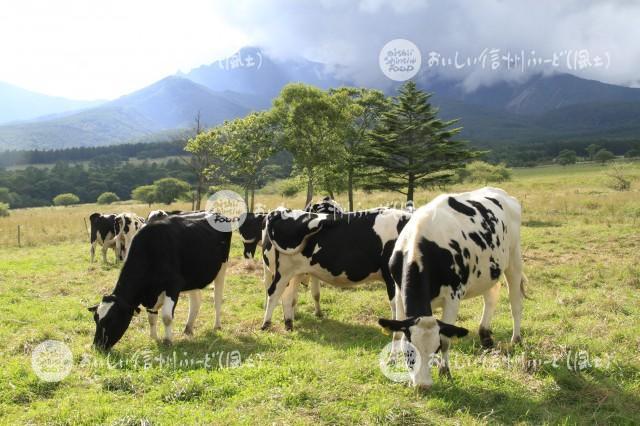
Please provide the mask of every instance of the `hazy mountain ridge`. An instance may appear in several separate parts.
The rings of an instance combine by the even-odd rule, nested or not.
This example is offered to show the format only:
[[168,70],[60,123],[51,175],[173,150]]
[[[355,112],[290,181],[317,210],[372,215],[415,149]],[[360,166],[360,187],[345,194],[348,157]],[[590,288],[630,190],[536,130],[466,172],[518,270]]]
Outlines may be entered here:
[[[286,83],[299,81],[325,88],[353,84],[336,78],[324,64],[304,60],[286,61],[272,59],[258,48],[246,47],[231,57],[198,67],[189,72],[167,77],[135,92],[96,107],[74,112],[63,112],[27,122],[14,123],[0,126],[0,149],[46,149],[77,146],[99,146],[143,139],[150,141],[159,132],[175,131],[194,127],[194,117],[200,112],[203,126],[214,126],[226,120],[245,115],[250,111],[268,108],[274,98]],[[460,82],[422,73],[417,79],[419,87],[434,93],[433,102],[439,107],[444,118],[460,118],[464,137],[474,142],[537,140],[573,137],[593,137],[630,138],[640,133],[640,89],[612,85],[564,74],[546,76],[536,75],[521,83],[502,82],[470,92],[464,90]]]

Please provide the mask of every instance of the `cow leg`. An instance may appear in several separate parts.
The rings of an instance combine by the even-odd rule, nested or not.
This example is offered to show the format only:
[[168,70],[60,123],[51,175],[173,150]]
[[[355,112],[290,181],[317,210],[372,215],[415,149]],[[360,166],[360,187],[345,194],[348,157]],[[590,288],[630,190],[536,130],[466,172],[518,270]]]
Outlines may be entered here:
[[298,284],[300,281],[300,276],[296,275],[292,280],[290,280],[283,294],[282,301],[284,317],[285,327],[286,331],[293,331],[293,322],[295,315],[295,307],[297,303]]
[[[448,300],[444,303],[442,321],[446,323],[454,325],[457,319],[460,303],[460,299],[456,298],[452,300]],[[442,363],[439,369],[440,374],[447,378],[451,378],[449,363],[450,338],[440,335],[442,355]],[[422,362],[430,362],[430,360],[422,360]]]
[[501,285],[499,280],[495,285],[488,290],[483,296],[484,300],[484,305],[482,317],[479,328],[479,334],[481,341],[481,345],[485,348],[489,348],[494,345],[490,324],[498,303],[499,297],[499,292]]
[[[401,306],[399,294],[400,294],[400,290],[393,279],[387,267],[383,267],[381,271],[385,283],[391,311],[391,319],[398,319],[398,309],[402,309],[402,317],[399,319],[405,319],[404,307]],[[392,350],[399,348],[399,343],[403,335],[403,332],[393,332],[393,343]]]
[[201,290],[197,289],[188,292],[189,296],[189,313],[187,322],[185,327],[184,334],[189,336],[193,336],[194,332],[194,328],[195,322],[199,312],[202,302],[202,295]]
[[115,255],[116,259],[115,263],[118,264],[121,259],[122,244],[121,243],[120,237],[118,235],[115,240]]
[[315,316],[319,318],[323,316],[320,305],[320,280],[314,277],[311,277],[310,284],[310,289],[312,297],[314,301],[314,312]]
[[[402,301],[402,298],[400,294],[400,288],[397,286],[395,286],[395,295],[394,299],[395,305],[395,319],[400,320],[406,319],[406,315]],[[392,349],[392,353],[394,354],[399,352],[401,347],[401,340],[404,334],[403,332],[393,332]]]
[[158,312],[156,311],[147,311],[148,320],[150,328],[150,336],[152,340],[158,340],[157,328],[158,316]]
[[107,253],[108,249],[107,246],[103,245],[101,248],[102,255],[103,261],[103,263],[107,264]]
[[508,284],[510,305],[513,322],[513,332],[511,342],[513,343],[517,343],[521,342],[521,335],[520,330],[523,307],[524,291],[523,284],[523,266],[520,248],[518,245],[513,256],[511,256],[511,261],[508,267],[505,271],[505,276]]
[[270,328],[273,312],[277,304],[285,290],[289,281],[293,278],[292,274],[280,275],[279,270],[274,274],[274,278],[271,284],[267,290],[267,301],[263,323],[261,327],[262,331]]
[[220,270],[214,280],[214,303],[216,316],[215,321],[214,329],[217,330],[221,329],[221,313],[223,301],[223,297],[227,264],[226,262],[221,265]]
[[91,243],[90,254],[90,262],[93,263],[94,263],[95,259],[95,249],[96,243],[95,241]]
[[173,340],[173,333],[172,326],[175,307],[178,297],[176,296],[172,297],[166,294],[164,301],[161,312],[162,312],[162,318],[165,330],[164,344],[171,344]]

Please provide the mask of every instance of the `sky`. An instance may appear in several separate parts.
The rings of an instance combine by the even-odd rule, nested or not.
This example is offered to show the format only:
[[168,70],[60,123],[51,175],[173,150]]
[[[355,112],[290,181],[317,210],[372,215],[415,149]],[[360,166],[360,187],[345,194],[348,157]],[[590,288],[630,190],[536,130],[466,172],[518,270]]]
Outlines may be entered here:
[[[327,63],[343,76],[362,84],[373,84],[383,78],[377,62],[380,49],[389,40],[404,38],[416,44],[422,53],[423,69],[431,51],[463,62],[480,56],[485,49],[499,49],[499,56],[526,54],[525,58],[551,59],[559,54],[561,66],[528,67],[524,70],[487,69],[476,66],[458,69],[452,66],[433,67],[433,72],[461,79],[468,90],[500,80],[524,79],[533,72],[571,72],[579,76],[627,86],[640,86],[640,2],[631,0],[541,0],[536,2],[524,0],[312,0],[183,0],[179,1],[119,0],[105,1],[83,0],[22,0],[2,2],[0,9],[0,80],[42,93],[78,99],[112,99],[145,86],[179,70],[185,71],[227,56],[246,45],[262,46],[271,56],[288,59],[302,57]],[[590,65],[581,69],[567,69],[565,58],[580,51],[589,55]],[[601,58],[602,65],[594,66],[594,56]]]

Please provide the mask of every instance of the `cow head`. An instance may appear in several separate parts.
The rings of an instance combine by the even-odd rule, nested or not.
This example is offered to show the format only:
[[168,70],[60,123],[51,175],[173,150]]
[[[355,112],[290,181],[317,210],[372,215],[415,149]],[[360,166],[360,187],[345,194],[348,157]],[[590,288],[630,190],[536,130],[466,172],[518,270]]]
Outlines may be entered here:
[[287,254],[294,254],[299,252],[303,248],[307,238],[321,230],[326,220],[326,215],[306,212],[301,210],[290,210],[281,208],[271,212],[267,217],[266,227],[269,238],[275,247],[281,252]]
[[426,389],[430,388],[433,383],[431,372],[431,368],[433,356],[437,353],[441,345],[441,337],[462,337],[468,335],[468,330],[464,328],[442,322],[431,316],[422,316],[403,320],[399,320],[379,319],[379,324],[384,328],[394,332],[404,332],[403,340],[407,340],[413,344],[420,355],[422,361],[411,373],[412,382],[414,386]]
[[237,228],[243,241],[244,249],[244,257],[248,259],[253,258],[258,244],[260,243],[262,236],[262,230],[264,226],[266,218],[265,214],[246,213],[245,215],[240,217],[240,226]]
[[87,308],[93,314],[96,327],[93,344],[96,348],[107,351],[119,341],[128,327],[134,314],[140,311],[139,307],[134,307],[123,301],[118,296],[113,295],[104,296],[100,304]]

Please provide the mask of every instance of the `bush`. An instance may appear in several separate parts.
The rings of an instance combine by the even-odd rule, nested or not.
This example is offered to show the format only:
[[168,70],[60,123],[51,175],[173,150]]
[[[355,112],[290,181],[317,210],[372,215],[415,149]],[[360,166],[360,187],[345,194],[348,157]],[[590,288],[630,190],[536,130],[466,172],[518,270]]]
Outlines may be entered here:
[[493,165],[482,161],[475,161],[465,165],[467,166],[458,173],[462,180],[470,182],[480,183],[501,182],[507,181],[511,179],[511,170],[507,168],[505,164],[501,163],[497,165]]
[[594,161],[604,164],[609,161],[613,160],[615,157],[615,155],[609,151],[605,149],[600,149],[594,156]]
[[57,206],[67,206],[77,204],[81,201],[80,200],[78,196],[72,193],[62,193],[64,194],[60,194],[53,198],[53,204]]
[[640,148],[633,148],[629,150],[624,154],[625,159],[626,158],[640,158]]
[[156,189],[155,185],[144,185],[135,188],[131,194],[131,198],[148,204],[150,206],[156,199]]
[[605,184],[610,188],[617,191],[628,191],[631,187],[631,179],[625,175],[625,172],[622,167],[613,166],[610,171],[606,175],[611,179]]
[[190,184],[180,179],[168,177],[154,181],[155,191],[155,200],[168,205],[185,195],[191,189]]
[[111,192],[103,192],[97,199],[97,204],[104,205],[111,204],[115,202],[120,201],[120,199],[115,193]]
[[555,160],[558,164],[563,165],[575,164],[577,160],[577,155],[575,151],[571,150],[563,149],[558,155]]
[[5,203],[0,202],[0,217],[5,217],[9,216],[9,205]]

